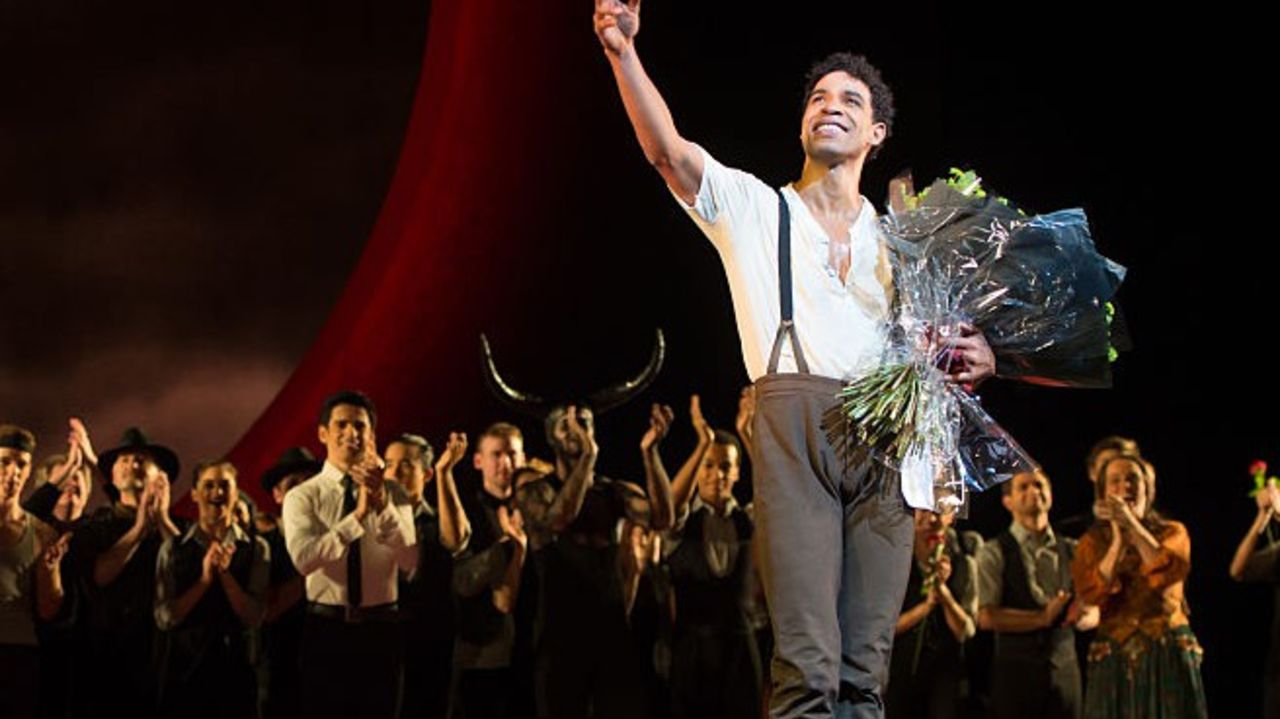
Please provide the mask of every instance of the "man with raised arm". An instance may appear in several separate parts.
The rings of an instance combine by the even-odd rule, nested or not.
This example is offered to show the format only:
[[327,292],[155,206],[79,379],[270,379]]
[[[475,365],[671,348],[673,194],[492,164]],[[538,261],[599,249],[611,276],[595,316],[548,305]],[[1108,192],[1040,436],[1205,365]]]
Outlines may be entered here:
[[[860,191],[861,168],[892,132],[893,96],[877,70],[862,57],[838,52],[815,65],[809,72],[800,129],[805,161],[798,180],[777,191],[746,172],[730,169],[678,133],[665,102],[641,65],[635,43],[639,27],[639,1],[596,0],[594,26],[616,80],[622,101],[645,155],[720,254],[728,276],[746,368],[756,386],[757,407],[753,430],[757,529],[760,539],[761,571],[776,638],[770,716],[882,716],[881,692],[911,560],[913,526],[896,477],[869,463],[852,463],[835,447],[828,423],[843,383],[879,364],[890,325],[892,279],[873,208]],[[951,380],[974,384],[994,374],[994,358],[983,337],[969,330],[955,345],[961,363]]]
[[401,574],[399,594],[402,614],[405,677],[402,716],[420,719],[443,719],[447,716],[452,678],[456,616],[451,585],[455,557],[465,549],[471,530],[453,476],[453,469],[465,454],[467,442],[466,434],[451,432],[440,458],[436,460],[433,448],[423,436],[410,433],[400,433],[386,445],[384,478],[403,487],[413,507],[415,535],[419,546],[418,568],[412,576]]

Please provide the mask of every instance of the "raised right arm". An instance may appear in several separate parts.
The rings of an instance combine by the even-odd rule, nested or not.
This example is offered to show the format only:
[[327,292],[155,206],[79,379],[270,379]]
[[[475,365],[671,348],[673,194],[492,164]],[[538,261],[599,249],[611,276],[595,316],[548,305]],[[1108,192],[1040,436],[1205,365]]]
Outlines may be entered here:
[[694,204],[702,180],[703,158],[697,147],[680,136],[664,99],[645,71],[636,52],[634,41],[639,29],[639,0],[596,0],[594,27],[614,74],[622,101],[646,158],[662,176],[668,187],[688,205]]
[[691,454],[686,460],[671,483],[674,510],[677,521],[683,521],[690,502],[696,490],[696,475],[713,440],[714,434],[701,412],[699,395],[693,395],[690,399],[690,415],[697,437],[697,443]]
[[1262,553],[1255,553],[1257,539],[1268,527],[1274,516],[1274,501],[1277,491],[1274,484],[1269,484],[1258,493],[1257,505],[1258,511],[1253,522],[1240,542],[1232,559],[1229,570],[1230,576],[1237,581],[1258,581],[1272,578],[1274,573],[1276,551],[1272,550]]

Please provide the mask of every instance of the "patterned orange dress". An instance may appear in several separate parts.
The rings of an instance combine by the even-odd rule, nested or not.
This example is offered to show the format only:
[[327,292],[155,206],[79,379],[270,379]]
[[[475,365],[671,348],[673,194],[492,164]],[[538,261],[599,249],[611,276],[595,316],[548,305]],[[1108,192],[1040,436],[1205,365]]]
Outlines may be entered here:
[[1200,670],[1203,652],[1190,628],[1184,595],[1185,582],[1190,569],[1190,539],[1184,524],[1166,520],[1149,528],[1161,547],[1152,562],[1144,562],[1136,549],[1125,546],[1110,581],[1104,581],[1098,568],[1113,538],[1110,523],[1097,522],[1079,541],[1072,567],[1073,581],[1080,601],[1100,607],[1101,617],[1097,635],[1089,650],[1085,716],[1092,718],[1165,719],[1207,717],[1207,712]]

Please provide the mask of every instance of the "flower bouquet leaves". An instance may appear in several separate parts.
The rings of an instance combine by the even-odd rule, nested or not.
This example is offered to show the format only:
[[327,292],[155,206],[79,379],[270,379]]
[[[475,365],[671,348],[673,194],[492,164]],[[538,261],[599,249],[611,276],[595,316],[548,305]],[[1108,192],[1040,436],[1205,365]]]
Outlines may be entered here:
[[966,489],[984,490],[1020,472],[1036,470],[1037,465],[964,389],[945,379],[954,361],[954,340],[967,325],[978,328],[991,346],[1000,376],[1045,386],[1110,387],[1112,363],[1123,340],[1114,330],[1115,309],[1112,301],[1126,270],[1095,251],[1084,211],[1075,209],[1029,216],[1005,199],[987,194],[974,172],[955,171],[914,195],[908,178],[891,184],[890,213],[881,220],[894,277],[896,318],[885,363],[851,382],[839,393],[854,441],[850,443],[902,471],[904,492],[915,507],[962,503]]

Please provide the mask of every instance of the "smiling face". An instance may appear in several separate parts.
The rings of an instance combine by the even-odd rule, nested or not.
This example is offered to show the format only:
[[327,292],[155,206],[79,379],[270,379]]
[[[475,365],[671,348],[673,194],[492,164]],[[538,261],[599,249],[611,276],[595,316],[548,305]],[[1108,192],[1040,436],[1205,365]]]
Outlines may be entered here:
[[318,427],[318,439],[326,446],[327,459],[340,469],[347,471],[364,457],[366,452],[371,451],[375,442],[371,417],[365,408],[349,404],[339,404],[331,410],[327,424]]
[[140,497],[148,481],[158,476],[160,469],[150,454],[143,451],[123,451],[118,455],[111,469],[112,485],[124,496]]
[[733,488],[740,476],[740,461],[738,448],[732,444],[715,442],[708,448],[698,469],[697,484],[700,498],[705,502],[719,506],[733,497]]
[[198,473],[193,493],[198,508],[201,526],[212,526],[229,527],[233,521],[236,504],[239,498],[237,486],[236,473],[233,466],[224,462],[205,467]]
[[826,74],[818,80],[807,98],[801,126],[801,143],[807,158],[828,165],[865,157],[872,147],[880,145],[886,137],[887,127],[883,122],[875,122],[869,87],[843,70]]
[[1111,461],[1104,466],[1102,479],[1105,497],[1116,497],[1124,501],[1130,508],[1135,516],[1140,519],[1144,517],[1150,504],[1144,468],[1136,459],[1120,458]]
[[1047,476],[1040,472],[1023,472],[1015,475],[1007,484],[1007,489],[1002,498],[1002,502],[1015,518],[1034,518],[1047,515],[1052,506],[1052,490]]

